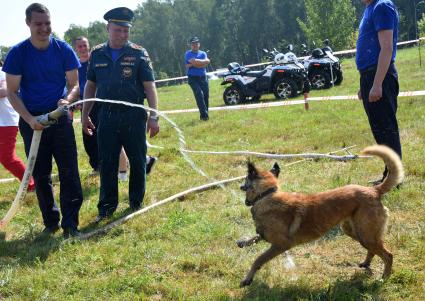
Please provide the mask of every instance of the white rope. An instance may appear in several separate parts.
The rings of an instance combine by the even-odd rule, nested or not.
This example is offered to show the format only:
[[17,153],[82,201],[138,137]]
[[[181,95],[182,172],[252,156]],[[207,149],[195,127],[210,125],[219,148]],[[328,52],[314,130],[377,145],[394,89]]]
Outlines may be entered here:
[[25,171],[20,185],[16,196],[9,209],[4,217],[0,222],[0,229],[6,226],[13,217],[17,212],[26,195],[27,189],[36,160],[37,155],[42,133],[42,130],[34,130],[29,154]]
[[[192,193],[204,191],[215,187],[225,185],[237,181],[244,179],[247,176],[242,176],[233,178],[219,181],[192,188],[178,193],[163,200],[157,202],[151,205],[141,209],[133,213],[123,217],[103,227],[87,233],[83,234],[78,238],[84,240],[99,234],[102,234],[107,232],[113,228],[122,224],[133,218],[146,212],[156,207],[163,205],[172,201],[183,197],[187,195]],[[345,151],[349,153],[349,149],[356,147],[354,146],[351,146],[338,150],[328,153],[330,155],[336,153]],[[288,167],[308,160],[306,157],[305,159],[294,162],[285,165],[283,166]]]
[[[284,101],[262,102],[264,103],[247,104],[231,106],[227,106],[213,107],[209,108],[209,111],[221,111],[244,110],[263,108],[266,108],[304,104],[311,101],[318,101],[341,100],[352,100],[359,101],[357,95],[341,95],[339,96],[331,96],[313,97],[309,97],[304,100],[296,100],[290,101],[286,100]],[[425,96],[425,90],[421,90],[419,91],[408,91],[399,93],[398,97],[404,97]],[[165,114],[175,114],[197,112],[200,110],[194,108],[192,109],[171,110],[161,111]]]
[[[228,71],[227,68],[220,68],[215,71],[211,72],[207,72],[207,75],[211,78],[213,78],[218,75]],[[170,81],[183,80],[187,79],[187,76],[179,76],[181,77],[168,78],[154,81],[157,83],[168,82]],[[399,46],[418,43],[419,41],[424,40],[425,40],[425,38],[421,38],[419,39],[418,39],[407,41],[397,43],[397,46]],[[352,54],[356,53],[356,49],[351,49],[347,50],[337,51],[333,53],[335,55]],[[261,63],[245,65],[245,67],[257,67],[271,64],[274,62],[264,62],[262,63]],[[298,57],[299,60],[303,60],[308,58],[310,56],[301,56],[303,57]]]

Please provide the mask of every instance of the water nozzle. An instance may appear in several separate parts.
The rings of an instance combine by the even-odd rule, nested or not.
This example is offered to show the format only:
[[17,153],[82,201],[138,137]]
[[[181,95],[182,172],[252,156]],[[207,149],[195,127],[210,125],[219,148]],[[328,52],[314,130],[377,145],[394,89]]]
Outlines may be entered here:
[[60,106],[55,110],[51,112],[41,115],[37,116],[37,121],[44,126],[49,126],[57,123],[59,118],[67,114],[68,112],[68,106],[64,105],[65,106]]

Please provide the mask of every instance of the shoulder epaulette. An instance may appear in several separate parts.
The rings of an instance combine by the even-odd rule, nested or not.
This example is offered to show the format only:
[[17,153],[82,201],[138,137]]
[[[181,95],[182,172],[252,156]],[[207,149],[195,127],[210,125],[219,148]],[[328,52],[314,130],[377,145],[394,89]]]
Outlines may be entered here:
[[94,51],[101,48],[106,44],[104,43],[100,43],[102,44],[99,44],[93,47],[91,51]]
[[143,50],[144,48],[140,45],[138,45],[134,43],[130,43],[130,44],[129,46],[134,49],[139,50]]

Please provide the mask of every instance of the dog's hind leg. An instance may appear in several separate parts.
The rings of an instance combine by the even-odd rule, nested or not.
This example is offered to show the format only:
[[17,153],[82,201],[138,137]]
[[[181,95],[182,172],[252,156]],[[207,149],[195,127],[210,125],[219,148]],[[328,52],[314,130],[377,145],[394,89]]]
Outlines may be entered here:
[[[342,222],[341,227],[345,234],[355,240],[359,242],[360,242],[361,245],[367,249],[366,245],[363,244],[361,240],[357,234],[352,220],[350,219],[349,219]],[[363,262],[359,264],[359,267],[365,268],[369,268],[372,260],[375,254],[368,250],[366,258]]]
[[289,248],[283,248],[279,246],[275,245],[271,245],[271,247],[258,257],[257,258],[252,265],[250,270],[244,279],[240,282],[240,287],[243,287],[251,284],[254,276],[257,271],[266,263],[272,259],[280,254],[281,254]]
[[385,231],[388,214],[387,209],[382,207],[382,209],[372,210],[365,208],[365,210],[360,210],[359,214],[354,219],[355,230],[359,238],[360,243],[368,250],[368,254],[364,263],[367,266],[372,259],[373,255],[379,256],[383,261],[385,266],[382,278],[388,278],[391,273],[393,261],[393,254],[384,246],[383,237]]

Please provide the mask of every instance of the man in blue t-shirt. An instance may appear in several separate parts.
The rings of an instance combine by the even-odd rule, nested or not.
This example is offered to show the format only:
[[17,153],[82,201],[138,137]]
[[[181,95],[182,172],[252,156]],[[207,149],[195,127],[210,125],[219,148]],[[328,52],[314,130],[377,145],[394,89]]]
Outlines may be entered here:
[[208,112],[209,104],[209,91],[208,80],[206,72],[206,68],[210,62],[207,56],[206,52],[200,50],[200,42],[198,37],[194,37],[190,39],[191,49],[185,53],[185,65],[187,69],[188,82],[194,94],[196,101],[200,114],[200,119],[206,122],[209,118]]
[[51,36],[52,31],[49,11],[43,4],[33,3],[26,10],[26,23],[30,29],[31,37],[11,48],[7,56],[3,69],[7,76],[8,97],[13,107],[20,114],[19,128],[24,141],[26,153],[28,157],[34,129],[43,131],[33,174],[35,180],[37,197],[42,214],[45,227],[42,233],[51,234],[59,229],[60,213],[55,203],[51,176],[52,166],[52,157],[54,157],[58,168],[60,183],[60,204],[62,216],[61,226],[64,230],[64,237],[78,236],[79,212],[82,202],[82,192],[78,169],[77,151],[72,121],[69,115],[61,117],[56,124],[46,128],[38,122],[36,116],[53,111],[60,105],[64,105],[77,100],[79,95],[78,74],[79,62],[72,48],[66,43]]
[[[383,144],[388,146],[394,150],[401,158],[402,154],[399,133],[398,124],[396,116],[397,108],[397,98],[399,91],[399,87],[397,71],[394,64],[396,55],[399,16],[396,8],[392,1],[388,0],[361,0],[366,6],[359,28],[359,34],[357,42],[356,62],[360,75],[360,89],[358,94],[363,103],[375,141],[379,144]],[[385,168],[382,178],[370,182],[376,185],[381,184],[389,171]]]

